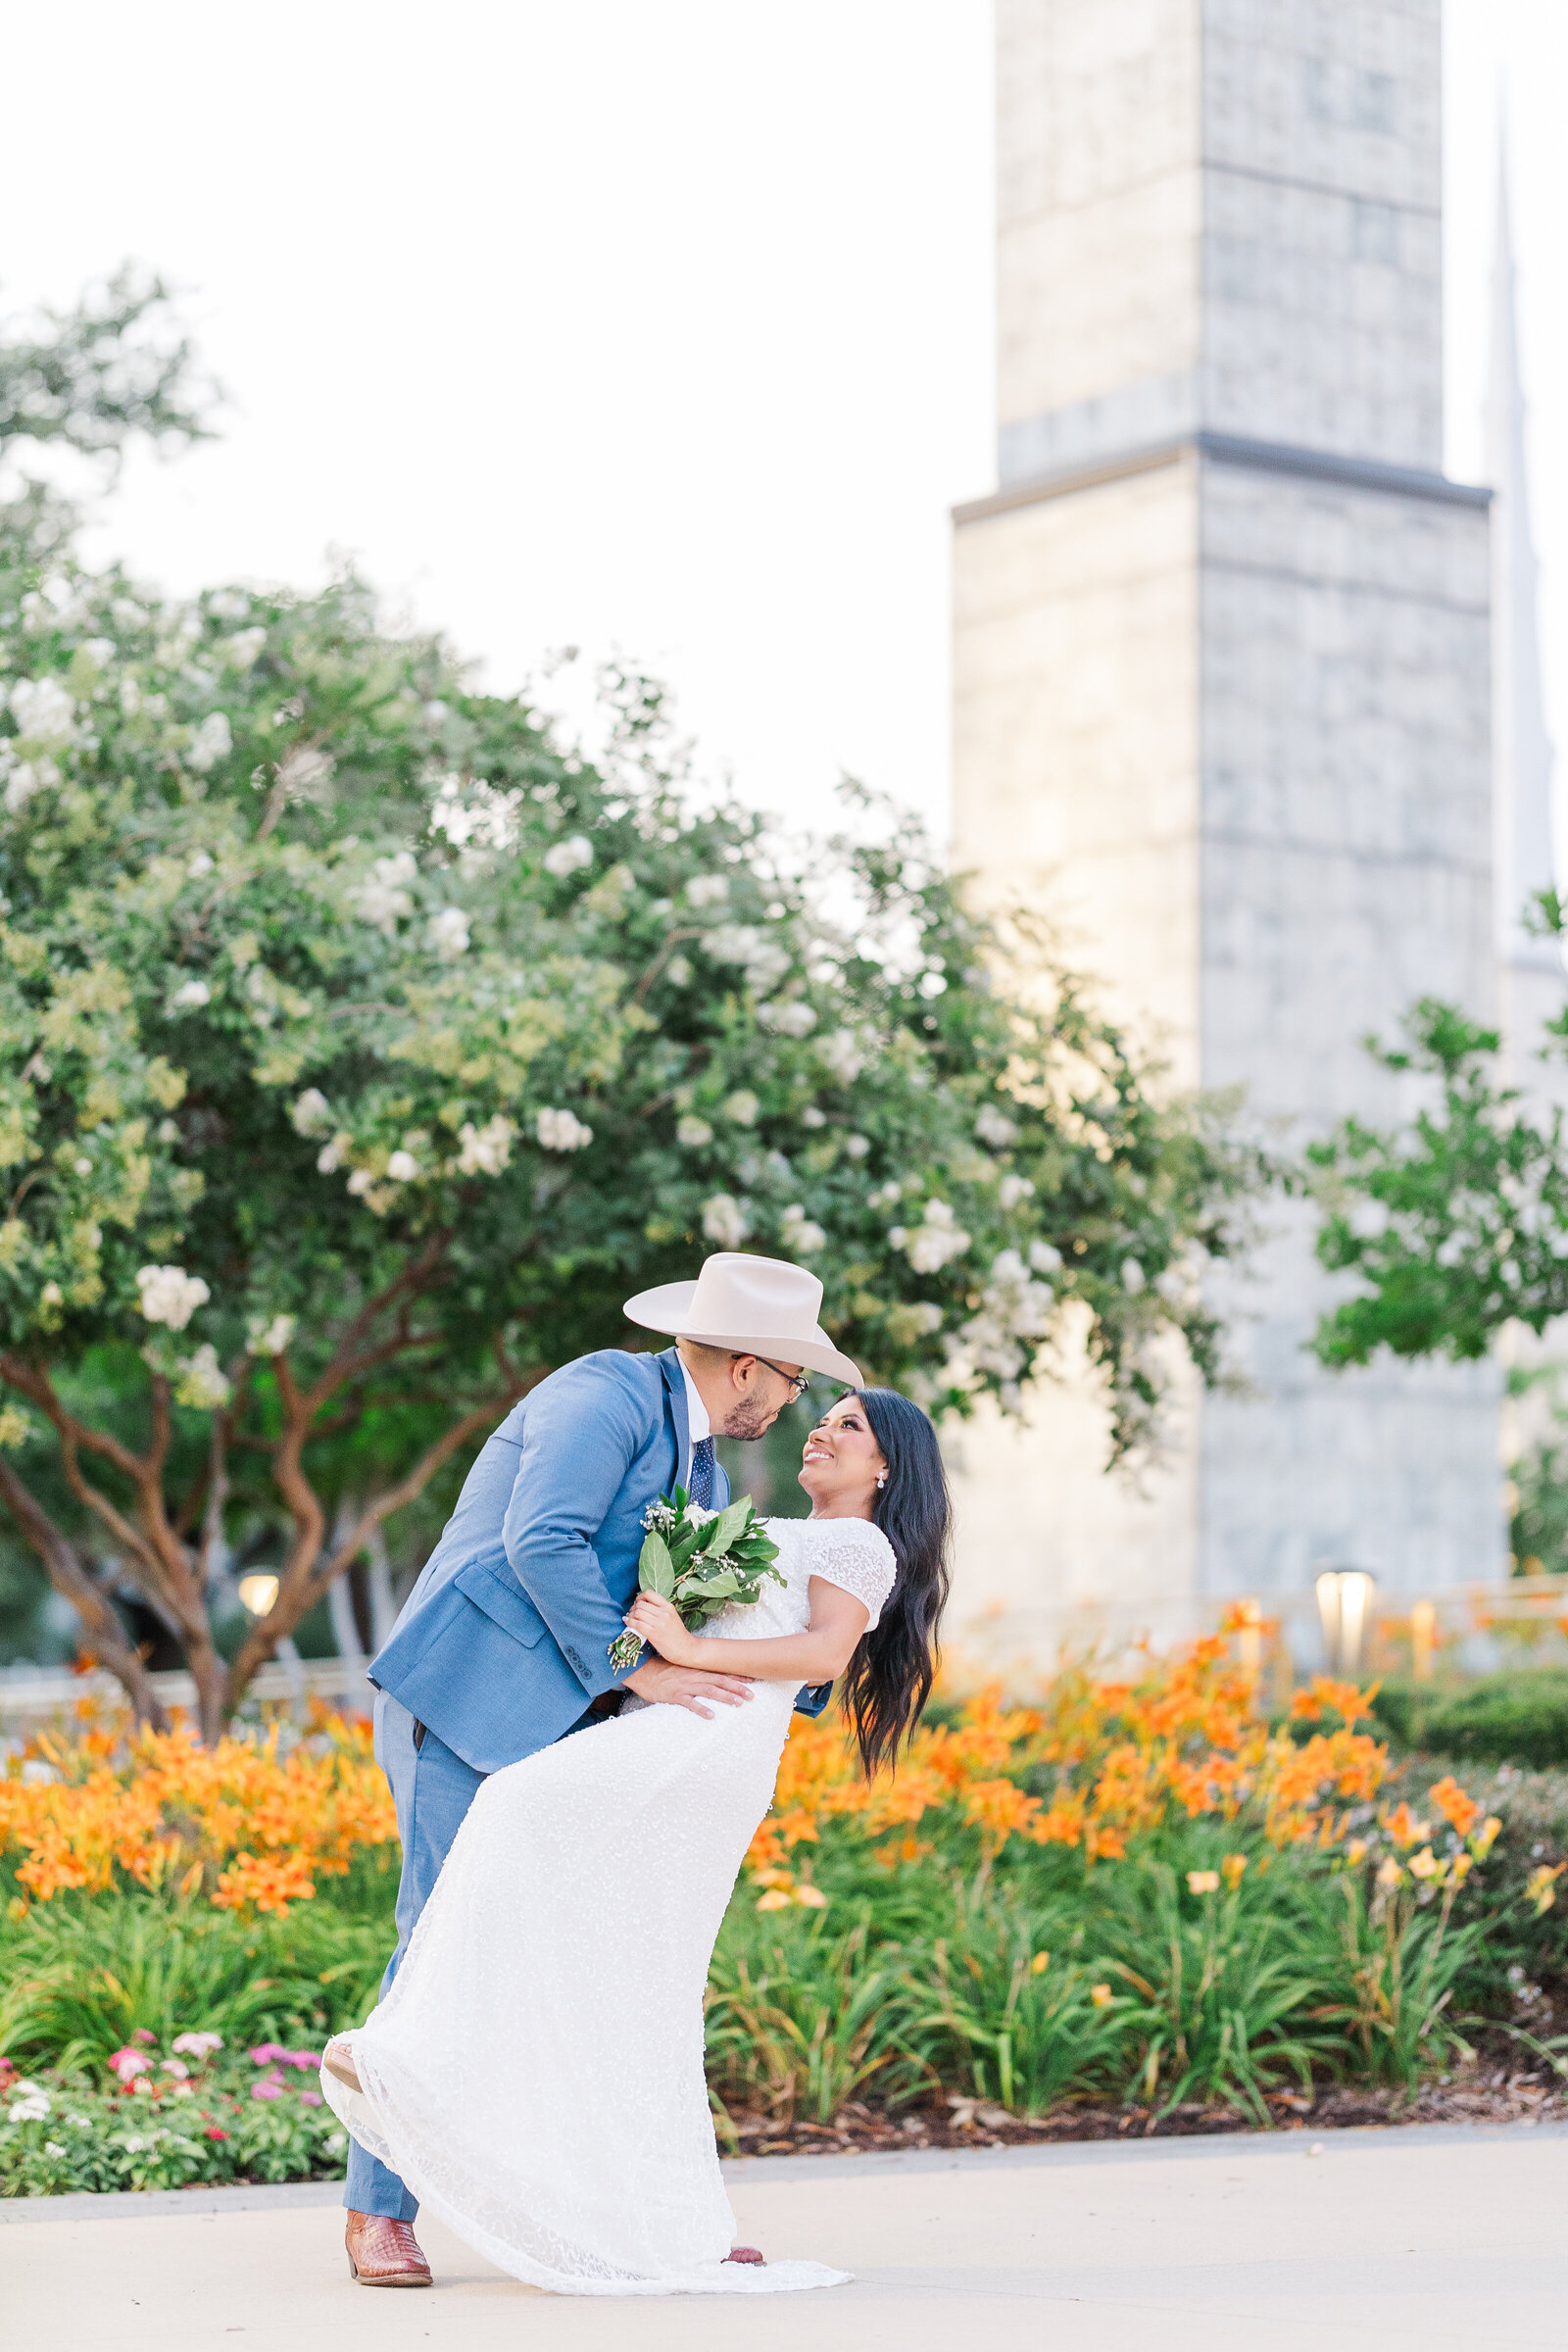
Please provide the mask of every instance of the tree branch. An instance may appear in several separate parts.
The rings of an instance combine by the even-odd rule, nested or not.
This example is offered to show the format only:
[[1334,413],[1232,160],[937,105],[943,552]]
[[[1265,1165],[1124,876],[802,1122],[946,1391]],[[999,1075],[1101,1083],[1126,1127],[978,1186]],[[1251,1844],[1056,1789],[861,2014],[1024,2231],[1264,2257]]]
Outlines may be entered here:
[[[477,1430],[483,1428],[546,1375],[545,1367],[465,1412],[420,1458],[402,1481],[382,1494],[363,1512],[346,1537],[335,1543],[328,1560],[313,1573],[300,1574],[301,1545],[297,1544],[269,1615],[249,1633],[230,1668],[231,1700],[236,1703],[260,1666],[275,1654],[276,1642],[293,1631],[301,1619],[352,1561],[385,1519],[417,1496],[440,1466]],[[301,1477],[300,1482],[316,1510],[318,1527],[324,1526],[320,1506]]]
[[169,1718],[153,1690],[144,1661],[128,1640],[108,1594],[101,1590],[65,1535],[23,1483],[9,1462],[0,1456],[0,1496],[28,1544],[46,1567],[52,1586],[73,1605],[81,1621],[91,1649],[122,1685],[138,1718],[158,1730],[169,1729]]

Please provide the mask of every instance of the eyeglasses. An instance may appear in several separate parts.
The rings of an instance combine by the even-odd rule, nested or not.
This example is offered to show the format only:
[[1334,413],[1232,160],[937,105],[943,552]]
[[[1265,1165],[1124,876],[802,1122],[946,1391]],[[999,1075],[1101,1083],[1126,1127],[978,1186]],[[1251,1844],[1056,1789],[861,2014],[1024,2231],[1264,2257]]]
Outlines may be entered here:
[[[804,1373],[792,1375],[783,1367],[768,1359],[758,1356],[754,1358],[773,1371],[790,1386],[790,1401],[797,1401],[808,1392],[810,1384],[808,1375]],[[731,1360],[740,1360],[740,1351],[732,1351]]]

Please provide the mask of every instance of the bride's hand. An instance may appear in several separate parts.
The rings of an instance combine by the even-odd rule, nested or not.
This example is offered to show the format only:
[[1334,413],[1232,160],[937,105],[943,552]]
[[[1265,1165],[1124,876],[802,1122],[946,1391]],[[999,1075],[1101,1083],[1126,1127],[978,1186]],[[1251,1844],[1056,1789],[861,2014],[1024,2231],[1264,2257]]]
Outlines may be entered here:
[[684,1666],[700,1663],[702,1645],[686,1627],[678,1611],[668,1599],[645,1591],[640,1592],[625,1619],[625,1624],[671,1665]]

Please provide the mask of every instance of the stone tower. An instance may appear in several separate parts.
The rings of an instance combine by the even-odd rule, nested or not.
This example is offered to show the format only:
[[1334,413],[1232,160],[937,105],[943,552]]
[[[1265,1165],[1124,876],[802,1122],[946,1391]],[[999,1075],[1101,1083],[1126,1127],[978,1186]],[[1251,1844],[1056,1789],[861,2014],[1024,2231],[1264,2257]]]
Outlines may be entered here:
[[1529,1095],[1565,1102],[1568,1075],[1560,1062],[1545,1070],[1538,1059],[1543,1024],[1562,1011],[1566,978],[1559,945],[1530,932],[1522,918],[1525,908],[1555,880],[1552,801],[1553,752],[1546,728],[1538,633],[1539,578],[1531,526],[1526,455],[1526,410],[1518,352],[1516,279],[1511,234],[1506,141],[1499,142],[1486,427],[1488,474],[1494,496],[1492,522],[1493,697],[1495,914],[1499,962],[1499,1009],[1510,1051],[1512,1082]]
[[[1071,960],[1102,977],[1103,1001],[1163,1052],[1180,1086],[1238,1089],[1297,1145],[1348,1112],[1392,1119],[1399,1094],[1359,1044],[1428,993],[1490,1016],[1496,1006],[1490,772],[1488,495],[1442,474],[1440,0],[999,0],[999,489],[956,513],[955,859],[990,898],[1030,897],[1055,917]],[[1102,1475],[1103,1417],[1084,1388],[1044,1389],[1023,1436],[982,1421],[956,1445],[962,1524],[958,1622],[1000,1612],[1019,1640],[1046,1636],[1061,1608],[1100,1595],[1159,1618],[1197,1593],[1300,1591],[1323,1560],[1372,1567],[1386,1591],[1493,1576],[1502,1554],[1495,1374],[1390,1364],[1332,1378],[1302,1348],[1327,1296],[1300,1215],[1280,1209],[1251,1279],[1223,1297],[1249,1395],[1181,1396],[1167,1458],[1137,1491]]]

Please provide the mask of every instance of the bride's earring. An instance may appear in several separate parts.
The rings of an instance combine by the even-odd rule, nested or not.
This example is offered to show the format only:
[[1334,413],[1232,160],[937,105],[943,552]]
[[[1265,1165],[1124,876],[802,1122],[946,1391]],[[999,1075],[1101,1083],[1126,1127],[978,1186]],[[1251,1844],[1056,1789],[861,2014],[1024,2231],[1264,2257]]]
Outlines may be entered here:
[[885,1470],[877,1476],[876,1483],[878,1490],[885,1489],[887,1482],[887,1473]]

